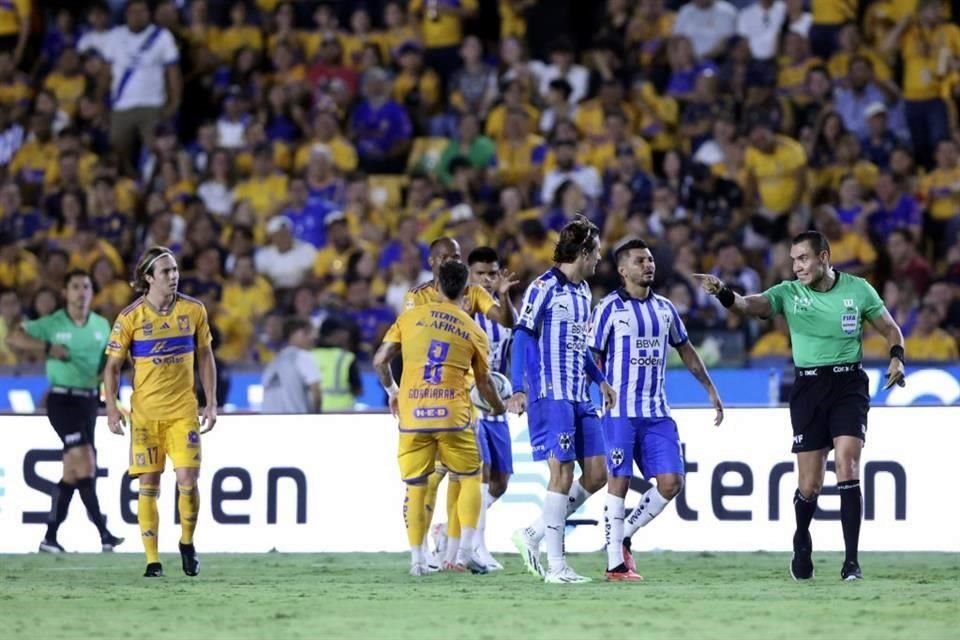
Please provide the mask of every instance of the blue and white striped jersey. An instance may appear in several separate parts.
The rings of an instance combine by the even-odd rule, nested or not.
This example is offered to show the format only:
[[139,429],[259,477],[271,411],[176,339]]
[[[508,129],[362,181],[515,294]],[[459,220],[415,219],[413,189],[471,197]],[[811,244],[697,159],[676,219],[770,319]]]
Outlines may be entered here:
[[671,416],[665,390],[665,376],[668,344],[674,347],[682,346],[688,339],[685,326],[671,301],[652,292],[643,300],[633,298],[622,288],[605,297],[593,311],[591,326],[590,349],[602,355],[601,365],[606,377],[618,394],[618,402],[610,411],[611,417],[627,417],[658,418]]
[[497,322],[489,319],[485,314],[477,313],[474,317],[475,321],[486,334],[489,341],[490,353],[489,363],[491,371],[495,371],[509,376],[509,351],[511,343],[512,330],[501,325]]
[[[484,314],[478,313],[473,318],[487,336],[489,343],[489,358],[490,370],[499,372],[509,377],[509,356],[512,339],[512,330],[488,318]],[[493,422],[507,422],[507,415],[491,416],[484,414],[482,419]]]
[[588,283],[572,284],[558,268],[551,268],[530,284],[525,293],[516,329],[526,331],[537,340],[537,361],[532,369],[527,370],[530,398],[547,398],[581,402],[589,400],[588,388],[590,384],[585,372],[584,359],[587,354],[590,312],[592,296]]

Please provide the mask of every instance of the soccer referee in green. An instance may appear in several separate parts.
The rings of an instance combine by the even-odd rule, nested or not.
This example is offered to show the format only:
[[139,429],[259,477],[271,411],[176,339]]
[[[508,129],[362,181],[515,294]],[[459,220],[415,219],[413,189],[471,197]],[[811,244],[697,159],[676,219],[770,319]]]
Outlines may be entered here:
[[796,523],[790,572],[796,581],[813,578],[812,541],[809,528],[824,481],[826,460],[830,449],[835,449],[835,464],[841,503],[841,520],[846,553],[840,576],[844,581],[862,579],[858,558],[858,544],[862,513],[862,495],[860,485],[860,457],[866,435],[869,404],[868,379],[861,366],[863,321],[869,322],[890,344],[890,360],[885,388],[904,383],[904,353],[902,333],[871,284],[861,278],[837,271],[830,266],[830,247],[825,237],[817,231],[807,231],[793,238],[790,254],[796,280],[782,282],[757,295],[739,296],[713,275],[694,274],[705,291],[716,296],[725,307],[741,315],[766,318],[782,313],[789,326],[796,379],[790,396],[790,412],[793,431],[793,450],[797,455],[799,483],[794,500]]
[[74,491],[78,492],[91,520],[98,527],[103,551],[111,551],[124,540],[112,535],[107,528],[95,490],[95,465],[94,431],[99,409],[99,385],[104,353],[111,331],[108,320],[90,310],[93,293],[91,277],[83,270],[72,270],[66,276],[63,294],[67,306],[47,316],[26,323],[7,338],[10,345],[20,349],[45,353],[47,378],[50,385],[46,403],[49,421],[63,443],[63,474],[54,494],[46,534],[38,549],[42,552],[61,553],[65,551],[56,538],[58,529],[66,517]]

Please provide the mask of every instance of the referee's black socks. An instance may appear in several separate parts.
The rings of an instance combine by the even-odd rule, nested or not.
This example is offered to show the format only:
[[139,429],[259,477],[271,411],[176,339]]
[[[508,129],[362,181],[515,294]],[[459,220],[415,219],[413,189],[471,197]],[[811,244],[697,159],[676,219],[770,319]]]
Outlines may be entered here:
[[841,502],[841,519],[845,548],[845,562],[858,562],[858,546],[862,515],[862,493],[859,480],[849,480],[837,483],[837,488],[840,494]]
[[59,527],[67,517],[70,502],[74,493],[75,485],[69,484],[61,479],[56,486],[54,494],[52,498],[52,506],[51,511],[48,517],[48,524],[46,536],[46,540],[52,542],[56,541]]
[[794,502],[797,527],[797,531],[803,533],[809,531],[809,527],[817,507],[817,497],[816,495],[811,498],[804,497],[798,488],[794,496]]
[[88,477],[77,481],[77,489],[90,519],[96,526],[102,538],[108,533],[96,493],[94,478]]

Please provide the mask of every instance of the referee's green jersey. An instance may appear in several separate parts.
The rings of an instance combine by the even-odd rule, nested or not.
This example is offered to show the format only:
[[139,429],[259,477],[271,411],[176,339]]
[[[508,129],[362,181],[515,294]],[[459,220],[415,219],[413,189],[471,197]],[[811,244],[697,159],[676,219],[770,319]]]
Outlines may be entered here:
[[46,361],[46,374],[50,385],[86,389],[96,389],[99,385],[99,376],[101,360],[109,338],[111,328],[107,320],[98,314],[91,312],[84,326],[77,326],[63,308],[49,315],[24,323],[24,330],[31,337],[54,344],[64,345],[69,351],[69,358],[64,361],[48,357]]
[[884,306],[880,296],[871,284],[862,278],[836,271],[836,279],[832,288],[823,292],[816,291],[795,280],[781,282],[762,293],[771,305],[774,314],[784,314],[789,327],[794,365],[804,368],[860,362],[862,355],[862,321],[874,319],[882,313]]

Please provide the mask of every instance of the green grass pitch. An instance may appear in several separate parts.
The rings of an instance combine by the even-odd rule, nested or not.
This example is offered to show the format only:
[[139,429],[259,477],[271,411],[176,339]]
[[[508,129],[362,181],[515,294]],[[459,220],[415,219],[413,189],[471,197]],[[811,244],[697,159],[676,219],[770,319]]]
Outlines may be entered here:
[[[408,557],[398,554],[318,554],[202,555],[202,576],[192,579],[181,574],[178,556],[163,556],[166,578],[155,580],[142,579],[143,563],[140,554],[0,556],[0,635],[7,640],[23,638],[145,639],[292,638],[530,639],[535,638],[800,638],[955,638],[960,624],[960,554],[866,553],[861,559],[866,581],[846,584],[839,580],[840,554],[816,554],[817,578],[809,583],[794,583],[787,573],[787,554],[755,553],[661,553],[638,555],[640,570],[648,579],[641,584],[544,585],[525,573],[517,556],[501,556],[507,570],[486,576],[440,574],[414,580],[406,575]],[[605,560],[604,554],[574,555],[570,563],[583,574],[599,576]]]

